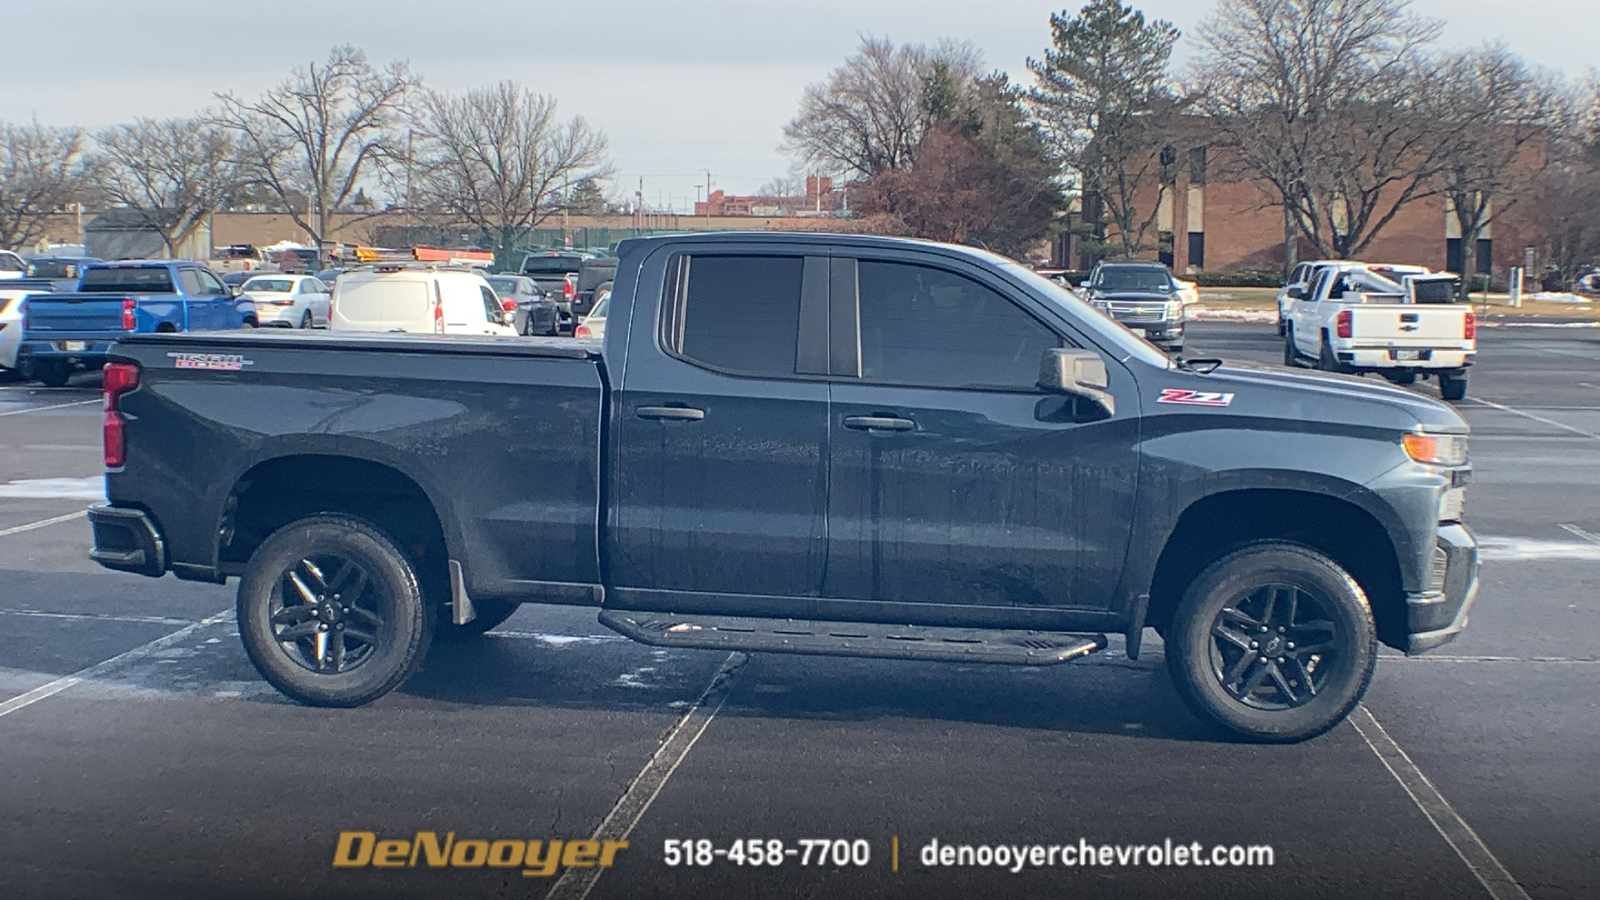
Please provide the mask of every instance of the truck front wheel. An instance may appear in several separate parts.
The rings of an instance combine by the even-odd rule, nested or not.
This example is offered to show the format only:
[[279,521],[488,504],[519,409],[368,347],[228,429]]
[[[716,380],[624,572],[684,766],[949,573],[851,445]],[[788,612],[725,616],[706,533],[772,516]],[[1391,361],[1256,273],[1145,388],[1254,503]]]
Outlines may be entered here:
[[1327,556],[1295,543],[1271,541],[1253,544],[1226,555],[1203,571],[1187,589],[1169,628],[1165,648],[1168,670],[1179,693],[1197,715],[1253,740],[1265,742],[1297,742],[1322,734],[1344,719],[1364,695],[1377,661],[1375,630],[1367,598],[1353,578]]
[[248,656],[260,674],[279,691],[302,704],[351,708],[375,700],[401,684],[418,666],[428,648],[434,621],[412,566],[390,538],[366,522],[332,514],[304,518],[275,531],[253,553],[242,576],[237,599],[238,628]]

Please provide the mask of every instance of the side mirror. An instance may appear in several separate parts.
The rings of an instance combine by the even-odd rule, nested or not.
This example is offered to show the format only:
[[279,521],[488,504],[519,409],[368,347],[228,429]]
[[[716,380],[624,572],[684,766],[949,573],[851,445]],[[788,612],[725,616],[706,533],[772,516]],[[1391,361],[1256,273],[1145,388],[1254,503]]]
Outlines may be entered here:
[[511,311],[503,311],[500,315],[501,324],[508,326],[514,326],[515,320],[515,313]]
[[238,297],[241,292],[241,285],[227,285],[225,287],[230,297]]
[[1108,415],[1114,414],[1114,399],[1109,392],[1109,373],[1103,360],[1096,352],[1085,350],[1053,348],[1045,351],[1041,360],[1038,386],[1046,391],[1084,398],[1097,405]]
[[1288,288],[1286,296],[1291,299],[1297,300],[1301,300],[1305,298],[1305,291],[1301,286],[1295,285]]

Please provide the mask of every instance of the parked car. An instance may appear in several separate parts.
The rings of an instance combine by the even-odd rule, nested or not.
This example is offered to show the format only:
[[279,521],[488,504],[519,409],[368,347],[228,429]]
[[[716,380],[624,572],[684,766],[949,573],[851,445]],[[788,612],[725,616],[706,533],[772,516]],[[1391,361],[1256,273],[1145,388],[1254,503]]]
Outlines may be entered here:
[[328,326],[330,298],[329,288],[318,278],[305,275],[270,274],[256,276],[242,283],[238,295],[254,302],[260,325],[305,328]]
[[602,256],[584,260],[581,264],[574,287],[574,294],[571,306],[571,314],[573,321],[581,320],[590,313],[600,294],[610,290],[617,268],[617,258],[613,256]]
[[23,323],[27,298],[34,294],[52,293],[55,289],[55,282],[41,279],[7,279],[0,282],[0,369],[6,377],[13,377],[18,374],[18,357],[22,341]]
[[199,263],[165,260],[136,260],[96,264],[85,269],[77,291],[33,295],[27,299],[19,364],[25,374],[53,387],[64,385],[75,370],[101,368],[109,344],[132,333],[238,329],[250,324],[248,309],[240,308],[230,290],[208,267]]
[[1088,281],[1083,283],[1084,295],[1092,305],[1132,330],[1140,332],[1152,343],[1174,352],[1182,350],[1187,314],[1178,287],[1166,266],[1159,263],[1131,262],[1102,262],[1095,266]]
[[623,241],[610,305],[619,321],[600,342],[291,333],[136,335],[118,343],[105,378],[106,504],[90,508],[95,560],[113,569],[215,583],[239,577],[237,628],[251,663],[277,690],[303,704],[349,708],[382,697],[415,672],[440,628],[460,636],[504,622],[522,601],[590,605],[606,627],[658,647],[1036,665],[1066,662],[1107,647],[1107,632],[1120,632],[1133,659],[1153,626],[1177,691],[1197,714],[1254,741],[1299,741],[1329,730],[1356,707],[1373,676],[1379,642],[1413,654],[1444,644],[1464,629],[1479,573],[1475,540],[1462,521],[1468,425],[1451,406],[1382,384],[1198,360],[1178,364],[1053,284],[1003,257],[966,247],[849,234],[677,234]]
[[589,313],[575,328],[574,337],[583,338],[604,339],[606,320],[610,297],[610,289],[600,294],[600,298]]
[[75,291],[85,269],[91,266],[105,261],[94,257],[36,257],[27,260],[24,275],[26,279],[48,280],[52,282],[56,291],[65,292]]
[[275,266],[244,271],[234,271],[221,274],[219,278],[232,292],[237,293],[244,283],[255,277],[268,274],[282,274]]
[[424,334],[514,335],[512,313],[504,310],[500,300],[483,276],[468,267],[413,264],[393,267],[384,266],[348,272],[338,277],[333,288],[330,330],[341,331],[402,332]]
[[1416,303],[1405,287],[1359,263],[1348,263],[1322,268],[1305,297],[1292,303],[1284,340],[1284,364],[1296,367],[1309,358],[1322,370],[1354,374],[1374,372],[1399,385],[1413,384],[1418,376],[1437,378],[1443,399],[1457,401],[1466,397],[1468,369],[1476,358],[1476,319],[1469,305],[1452,303]]
[[320,281],[331,288],[337,277],[345,271],[351,271],[346,267],[333,267],[321,270],[315,273],[315,277]]
[[0,250],[0,279],[7,280],[24,278],[26,266],[24,260],[15,252]]
[[577,251],[554,251],[537,251],[526,254],[519,269],[520,274],[533,278],[536,284],[560,309],[563,326],[570,327],[575,321],[574,303],[577,292],[578,275],[587,256]]
[[528,277],[513,275],[491,275],[485,278],[501,300],[503,309],[509,303],[514,316],[513,327],[516,332],[523,335],[559,335],[561,320],[559,307]]

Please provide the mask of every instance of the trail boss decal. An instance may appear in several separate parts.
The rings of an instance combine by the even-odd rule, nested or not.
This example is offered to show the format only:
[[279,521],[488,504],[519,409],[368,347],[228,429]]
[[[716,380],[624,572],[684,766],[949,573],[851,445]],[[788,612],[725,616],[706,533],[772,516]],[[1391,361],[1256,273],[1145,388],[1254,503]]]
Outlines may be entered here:
[[1234,397],[1234,393],[1210,392],[1170,388],[1162,390],[1157,402],[1164,403],[1225,407],[1230,405]]
[[236,371],[254,363],[240,355],[170,352],[166,355],[174,361],[174,367],[181,369],[198,369]]

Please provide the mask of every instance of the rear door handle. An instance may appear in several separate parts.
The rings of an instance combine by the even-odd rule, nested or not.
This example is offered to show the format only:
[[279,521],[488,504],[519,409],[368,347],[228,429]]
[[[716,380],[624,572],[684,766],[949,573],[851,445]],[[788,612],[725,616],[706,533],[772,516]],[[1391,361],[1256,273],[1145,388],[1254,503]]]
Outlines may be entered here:
[[901,432],[913,430],[915,426],[915,422],[907,418],[876,416],[848,416],[843,419],[843,425],[847,428],[858,430],[876,430]]
[[636,415],[643,419],[669,421],[699,421],[705,418],[704,410],[696,408],[669,406],[644,406],[636,409]]

